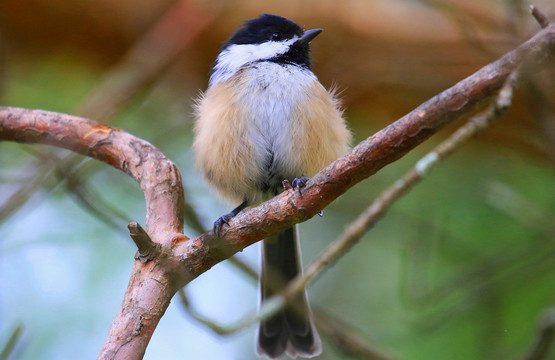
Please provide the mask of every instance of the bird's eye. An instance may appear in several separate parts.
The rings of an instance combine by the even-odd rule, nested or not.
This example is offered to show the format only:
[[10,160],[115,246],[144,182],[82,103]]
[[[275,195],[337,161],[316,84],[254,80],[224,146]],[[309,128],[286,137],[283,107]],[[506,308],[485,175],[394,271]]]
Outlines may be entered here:
[[270,35],[270,40],[274,41],[278,41],[282,39],[282,34],[278,32],[275,32]]

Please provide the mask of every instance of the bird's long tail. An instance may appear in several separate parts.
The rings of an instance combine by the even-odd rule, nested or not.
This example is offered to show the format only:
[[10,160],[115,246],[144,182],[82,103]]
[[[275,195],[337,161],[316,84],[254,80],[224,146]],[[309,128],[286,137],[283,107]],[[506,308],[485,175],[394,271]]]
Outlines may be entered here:
[[[272,317],[261,322],[259,326],[257,348],[259,355],[274,359],[280,357],[284,352],[293,358],[297,356],[306,357],[312,357],[321,354],[321,341],[312,321],[311,311],[308,302],[306,291],[303,291],[282,311]],[[260,283],[262,303],[271,296],[281,291],[286,284],[302,271],[300,248],[297,225],[263,241],[262,268]]]

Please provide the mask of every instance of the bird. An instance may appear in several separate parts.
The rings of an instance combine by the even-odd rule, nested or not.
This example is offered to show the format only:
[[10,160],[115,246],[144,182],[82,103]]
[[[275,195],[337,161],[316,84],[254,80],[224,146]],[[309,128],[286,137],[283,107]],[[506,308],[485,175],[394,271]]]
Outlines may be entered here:
[[[193,148],[197,166],[207,182],[223,199],[238,206],[215,221],[213,230],[219,237],[230,220],[245,208],[269,199],[283,191],[283,181],[288,180],[293,187],[300,190],[312,176],[348,151],[352,135],[347,126],[340,101],[334,89],[327,90],[313,73],[310,54],[310,42],[323,31],[319,28],[306,30],[287,18],[270,14],[262,14],[256,18],[245,21],[222,46],[212,67],[207,89],[196,98]],[[256,351],[260,357],[274,359],[286,354],[292,357],[314,357],[322,352],[321,340],[313,322],[306,290],[290,301],[284,309],[268,319],[262,319],[258,327]],[[279,292],[287,283],[301,273],[302,269],[298,230],[296,225],[264,240],[262,247],[262,267],[260,279],[260,304]]]

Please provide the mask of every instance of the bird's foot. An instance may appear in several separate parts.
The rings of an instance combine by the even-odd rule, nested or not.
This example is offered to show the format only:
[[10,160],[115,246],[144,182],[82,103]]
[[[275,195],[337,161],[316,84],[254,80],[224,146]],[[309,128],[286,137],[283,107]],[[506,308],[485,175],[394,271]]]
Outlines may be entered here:
[[215,221],[213,226],[213,230],[216,236],[220,237],[224,224],[229,226],[229,221],[234,217],[242,210],[247,207],[248,202],[245,199],[239,206],[234,209],[229,213],[222,216]]
[[222,229],[224,225],[229,225],[229,220],[231,220],[234,216],[234,214],[230,213],[227,214],[222,216],[215,221],[213,226],[213,230],[215,234],[219,237],[221,234]]
[[311,179],[302,175],[300,178],[294,178],[291,183],[292,187],[296,188],[301,196],[302,196],[301,188],[305,187],[307,182]]

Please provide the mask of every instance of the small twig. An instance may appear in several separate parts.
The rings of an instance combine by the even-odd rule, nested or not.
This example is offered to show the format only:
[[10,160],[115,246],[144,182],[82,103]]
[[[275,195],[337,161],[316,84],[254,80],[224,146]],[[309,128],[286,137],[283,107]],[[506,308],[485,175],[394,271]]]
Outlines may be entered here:
[[135,256],[135,259],[145,263],[153,259],[160,254],[161,248],[160,244],[154,242],[142,227],[136,222],[132,222],[127,225],[132,239],[135,243],[138,248],[138,252]]
[[125,214],[119,211],[104,201],[102,196],[89,185],[83,176],[79,176],[79,169],[72,169],[64,166],[63,160],[52,152],[47,152],[41,151],[34,147],[29,147],[24,149],[38,159],[41,164],[48,170],[52,169],[57,180],[52,186],[41,184],[42,187],[49,191],[53,189],[58,185],[64,185],[69,195],[74,198],[78,205],[79,205],[92,216],[104,223],[123,235],[127,236],[127,232],[122,228],[131,221]]
[[547,229],[552,224],[554,224],[553,219],[551,214],[547,212],[523,194],[517,191],[507,184],[500,182],[493,182],[488,185],[486,196],[487,204],[495,208],[500,212],[520,223],[533,231],[537,231],[540,229]]
[[542,28],[546,28],[550,23],[549,19],[535,6],[534,5],[530,5],[530,12]]
[[258,272],[252,267],[236,256],[233,256],[226,261],[238,269],[244,274],[251,280],[256,281],[258,278]]
[[285,304],[283,298],[276,296],[266,301],[264,306],[258,312],[250,311],[240,319],[232,324],[228,325],[219,324],[196,311],[190,303],[183,288],[177,290],[184,309],[193,319],[206,326],[219,335],[230,335],[236,333],[245,329],[264,319],[266,319],[276,314]]
[[368,340],[349,324],[336,317],[329,314],[321,309],[314,309],[315,321],[320,332],[339,349],[345,354],[352,356],[358,359],[375,360],[390,360],[392,358],[370,344]]
[[16,191],[5,201],[0,206],[0,224],[5,222],[25,205],[30,198],[36,193],[36,189],[42,188],[52,174],[54,173],[50,168],[50,164],[38,163],[33,169],[34,174],[22,183]]
[[188,298],[184,288],[178,289],[178,295],[183,308],[194,320],[207,327],[212,331],[219,335],[226,335],[230,334],[229,327],[217,323],[213,320],[199,313],[191,304]]
[[548,359],[549,354],[555,340],[555,308],[547,310],[541,318],[538,324],[538,330],[536,338],[533,345],[527,354],[521,359],[526,360],[539,360]]
[[24,328],[22,324],[18,324],[12,331],[7,341],[4,345],[0,352],[0,360],[7,360],[13,352],[21,337],[23,332]]

